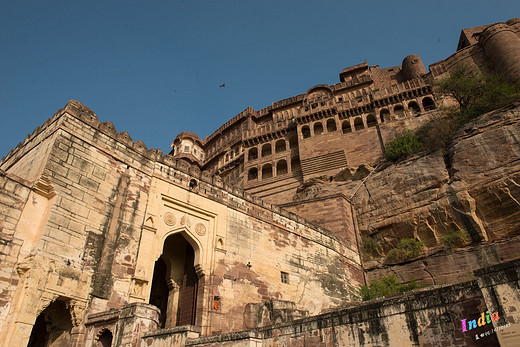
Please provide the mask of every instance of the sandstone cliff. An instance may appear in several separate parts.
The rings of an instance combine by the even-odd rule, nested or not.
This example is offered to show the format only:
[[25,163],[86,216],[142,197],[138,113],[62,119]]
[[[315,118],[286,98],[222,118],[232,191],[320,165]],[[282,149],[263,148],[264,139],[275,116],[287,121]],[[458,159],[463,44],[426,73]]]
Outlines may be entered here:
[[[315,182],[298,193],[296,199],[323,196],[340,191],[351,199],[357,219],[358,234],[379,247],[381,257],[366,257],[365,267],[368,271],[368,279],[381,276],[391,271],[406,281],[412,276],[427,283],[451,283],[469,279],[464,274],[470,270],[518,257],[520,228],[520,103],[509,107],[484,114],[461,128],[451,142],[447,154],[440,151],[418,155],[395,164],[383,163],[369,175],[338,175],[330,182]],[[421,258],[396,266],[385,266],[383,255],[396,246],[401,238],[414,238],[425,243],[425,249]],[[455,231],[461,231],[467,236],[456,249],[451,250],[442,245],[442,237]],[[501,247],[494,247],[497,242],[501,243]]]

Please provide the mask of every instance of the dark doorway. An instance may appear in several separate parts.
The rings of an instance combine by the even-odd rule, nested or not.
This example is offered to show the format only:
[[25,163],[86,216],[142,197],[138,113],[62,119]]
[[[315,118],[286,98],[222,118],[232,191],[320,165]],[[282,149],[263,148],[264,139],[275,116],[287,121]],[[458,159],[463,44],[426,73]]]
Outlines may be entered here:
[[191,245],[179,232],[166,238],[161,257],[156,261],[155,266],[150,295],[150,304],[154,305],[160,309],[160,327],[168,327],[179,325],[195,324],[198,283],[198,277],[194,267],[195,253],[194,249]]
[[167,308],[169,291],[166,280],[166,265],[163,259],[159,258],[155,263],[154,272],[149,303],[155,306],[160,309],[160,316],[159,321],[160,327],[164,328],[165,327]]
[[108,330],[104,330],[101,335],[100,335],[98,340],[101,345],[101,347],[111,347],[112,343],[113,336],[111,332]]
[[189,324],[194,325],[195,323],[198,280],[194,265],[194,252],[192,247],[188,244],[187,245],[185,261],[185,266],[181,289],[180,290],[179,304],[177,325],[185,325]]
[[43,310],[37,318],[33,327],[29,341],[27,346],[32,347],[65,346],[69,346],[71,343],[71,338],[70,333],[73,326],[71,320],[70,314],[64,302],[59,300],[51,303],[47,308]]

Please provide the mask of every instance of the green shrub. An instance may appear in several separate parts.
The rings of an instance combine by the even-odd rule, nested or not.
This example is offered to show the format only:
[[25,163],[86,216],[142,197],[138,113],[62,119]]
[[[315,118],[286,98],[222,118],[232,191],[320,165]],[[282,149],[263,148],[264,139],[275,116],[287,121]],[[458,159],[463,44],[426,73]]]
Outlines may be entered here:
[[385,148],[386,152],[385,156],[387,160],[394,161],[404,158],[411,154],[415,153],[421,150],[422,146],[415,133],[410,130],[407,130],[402,133],[398,135],[395,139],[386,144]]
[[449,233],[440,237],[440,240],[444,247],[451,249],[461,245],[466,241],[468,237],[466,233],[460,230],[454,230]]
[[386,260],[392,263],[396,263],[404,261],[415,258],[420,254],[424,246],[424,243],[411,238],[405,238],[401,239],[397,247],[391,250],[387,253]]
[[415,131],[415,133],[424,150],[431,151],[447,148],[448,145],[458,127],[456,121],[451,117],[435,117]]
[[371,281],[369,285],[364,285],[360,287],[359,293],[363,301],[395,294],[407,291],[424,287],[416,283],[415,279],[412,278],[408,284],[404,284],[397,281],[395,275],[391,274],[380,279]]
[[362,240],[362,248],[361,250],[363,254],[367,259],[376,258],[380,257],[382,254],[382,249],[379,243],[373,239],[369,237],[363,237]]
[[444,117],[438,117],[434,118],[414,132],[409,130],[400,134],[393,140],[385,144],[386,159],[394,162],[421,151],[428,151],[441,149],[445,150],[456,131],[464,124],[482,114],[507,105],[512,102],[520,100],[520,82],[514,83],[509,82],[505,76],[484,69],[479,72],[466,67],[451,70],[449,76],[437,82],[436,89],[439,94],[448,95],[454,98],[458,104],[458,108],[449,109]]
[[460,67],[451,71],[449,76],[439,81],[437,84],[438,91],[442,94],[451,96],[457,101],[459,108],[458,110],[450,113],[462,124],[482,114],[507,105],[512,102],[520,99],[520,84],[508,81],[506,76],[491,71],[487,69],[478,72],[468,67]]

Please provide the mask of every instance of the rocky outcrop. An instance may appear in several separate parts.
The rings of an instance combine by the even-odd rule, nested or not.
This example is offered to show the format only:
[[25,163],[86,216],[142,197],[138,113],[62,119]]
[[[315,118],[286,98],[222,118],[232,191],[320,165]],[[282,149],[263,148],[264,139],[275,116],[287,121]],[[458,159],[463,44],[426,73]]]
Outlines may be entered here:
[[[435,283],[435,276],[439,283],[460,282],[455,277],[460,274],[457,265],[466,266],[473,262],[476,267],[486,266],[517,257],[510,252],[499,257],[481,257],[477,254],[495,253],[487,245],[513,238],[520,233],[520,103],[485,114],[462,127],[451,142],[447,154],[441,150],[416,156],[394,164],[382,164],[367,176],[357,179],[346,176],[344,181],[316,182],[300,192],[300,196],[323,196],[340,192],[351,198],[357,220],[357,230],[362,237],[368,238],[381,249],[381,257],[397,245],[401,238],[412,238],[424,242],[425,248],[424,255],[435,255],[437,264],[444,256],[447,263],[455,262],[450,271],[439,271],[433,276],[426,271],[425,261],[419,260],[393,269],[403,274],[402,279],[407,281],[410,273],[416,273],[415,279],[423,279],[428,283]],[[465,237],[458,246],[468,246],[474,251],[459,249],[446,252],[442,237],[455,231],[462,231]],[[374,262],[366,262],[365,269],[374,271],[368,278],[386,274],[389,270],[382,270],[383,257]]]
[[396,245],[396,239],[407,237],[419,239],[428,247],[439,246],[441,237],[455,230],[460,230],[468,233],[468,242],[476,243],[493,241],[518,234],[520,229],[520,119],[520,104],[504,109],[494,111],[481,116],[460,129],[453,140],[447,154],[440,151],[415,157],[377,171],[370,175],[352,199],[357,215],[360,232],[381,242],[383,249],[388,249]]

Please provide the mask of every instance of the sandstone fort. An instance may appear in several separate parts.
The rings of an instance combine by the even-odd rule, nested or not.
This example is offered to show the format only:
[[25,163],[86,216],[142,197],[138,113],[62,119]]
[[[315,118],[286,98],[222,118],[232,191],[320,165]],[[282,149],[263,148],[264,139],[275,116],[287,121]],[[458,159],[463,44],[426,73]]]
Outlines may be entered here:
[[[110,122],[101,122],[88,106],[72,99],[13,149],[0,161],[0,341],[3,346],[493,346],[518,346],[520,334],[520,103],[481,115],[457,131],[446,153],[434,150],[394,163],[385,160],[386,144],[404,131],[417,129],[432,119],[442,117],[454,100],[435,91],[437,83],[459,67],[468,67],[475,72],[488,68],[506,76],[511,82],[520,81],[520,18],[462,30],[456,52],[426,69],[419,55],[406,55],[401,66],[381,67],[364,62],[341,70],[338,84],[317,86],[258,110],[247,107],[204,139],[192,132],[182,132],[172,141],[170,154],[150,148]],[[387,297],[361,302],[359,288],[392,273],[401,284],[416,280],[423,288]],[[422,242],[420,255],[401,261],[389,261],[387,256],[404,238]],[[441,239],[455,230],[465,235],[463,243],[454,248],[443,247]],[[485,325],[461,325],[492,317]],[[378,254],[366,254],[370,244],[378,248]]]

